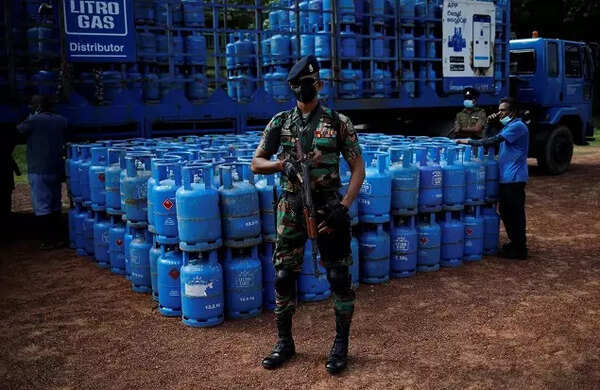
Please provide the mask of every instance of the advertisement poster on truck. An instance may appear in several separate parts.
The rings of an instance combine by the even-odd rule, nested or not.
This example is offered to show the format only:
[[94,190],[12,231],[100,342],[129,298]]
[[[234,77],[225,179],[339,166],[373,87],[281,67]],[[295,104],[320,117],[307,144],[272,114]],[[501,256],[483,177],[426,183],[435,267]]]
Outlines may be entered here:
[[135,31],[133,23],[133,17],[132,0],[117,0],[105,1],[83,0],[63,0],[63,6],[67,56],[69,61],[74,62],[136,62],[136,52]]
[[482,92],[492,92],[494,87],[494,65],[495,59],[493,58],[495,34],[495,3],[473,0],[451,0],[444,1],[442,19],[442,52],[444,88],[448,92],[458,92],[467,87],[473,87]]

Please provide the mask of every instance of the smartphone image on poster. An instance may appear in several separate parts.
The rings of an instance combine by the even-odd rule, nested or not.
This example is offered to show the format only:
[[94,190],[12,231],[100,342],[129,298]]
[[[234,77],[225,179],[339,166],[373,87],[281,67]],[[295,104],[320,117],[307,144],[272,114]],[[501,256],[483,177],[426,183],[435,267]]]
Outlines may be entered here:
[[474,14],[473,17],[472,39],[473,45],[473,67],[478,68],[486,68],[491,66],[491,47],[492,41],[491,32],[491,15]]

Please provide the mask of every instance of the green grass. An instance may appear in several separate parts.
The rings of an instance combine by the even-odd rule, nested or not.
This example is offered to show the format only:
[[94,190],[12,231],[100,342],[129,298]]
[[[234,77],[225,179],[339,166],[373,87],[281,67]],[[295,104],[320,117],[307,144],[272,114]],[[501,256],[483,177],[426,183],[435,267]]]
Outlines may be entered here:
[[17,145],[13,152],[13,156],[21,172],[21,176],[15,176],[15,183],[20,184],[28,184],[27,171],[26,149],[26,145]]
[[[595,140],[589,143],[590,146],[600,146],[600,126],[596,126],[595,128],[594,135]],[[597,125],[600,125],[600,124],[597,123]]]

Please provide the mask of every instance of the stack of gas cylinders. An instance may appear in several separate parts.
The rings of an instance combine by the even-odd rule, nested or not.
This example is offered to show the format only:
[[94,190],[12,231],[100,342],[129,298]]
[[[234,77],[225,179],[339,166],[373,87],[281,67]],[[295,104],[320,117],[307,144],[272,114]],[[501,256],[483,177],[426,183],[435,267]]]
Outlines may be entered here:
[[[93,257],[98,266],[124,276],[130,281],[132,291],[151,294],[163,316],[181,317],[184,324],[196,327],[219,325],[226,318],[236,319],[257,316],[264,309],[272,310],[275,306],[273,256],[276,236],[274,204],[281,193],[278,175],[254,176],[250,170],[250,161],[260,139],[259,131],[240,135],[187,136],[178,138],[136,139],[69,145],[66,169],[69,192],[74,206],[69,213],[70,243],[79,255]],[[458,145],[446,138],[389,136],[381,134],[361,134],[360,138],[366,169],[366,177],[359,194],[349,211],[352,223],[352,283],[355,288],[361,283],[378,284],[393,278],[411,277],[418,272],[436,271],[441,267],[458,267],[467,262],[476,262],[497,251],[499,226],[496,204],[498,193],[498,167],[494,150]],[[325,269],[318,263],[315,271],[310,245],[307,241],[297,288],[300,301],[320,301],[331,295]],[[340,165],[341,195],[347,190],[351,175],[348,165],[342,160]]]

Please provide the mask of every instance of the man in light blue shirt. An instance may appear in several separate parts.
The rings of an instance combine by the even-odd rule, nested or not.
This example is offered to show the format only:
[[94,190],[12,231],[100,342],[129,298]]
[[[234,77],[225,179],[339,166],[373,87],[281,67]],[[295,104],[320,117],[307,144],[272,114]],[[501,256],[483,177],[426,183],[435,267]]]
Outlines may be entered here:
[[477,140],[458,140],[457,143],[467,143],[471,145],[486,147],[500,145],[498,157],[499,171],[499,211],[510,242],[504,245],[499,254],[503,257],[515,259],[527,259],[526,237],[525,230],[526,226],[525,205],[525,186],[528,180],[528,170],[527,161],[529,141],[529,133],[527,127],[517,115],[517,108],[515,100],[511,98],[503,98],[500,103],[498,113],[492,115],[492,119],[497,118],[503,126],[502,130],[495,136]]

